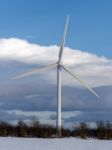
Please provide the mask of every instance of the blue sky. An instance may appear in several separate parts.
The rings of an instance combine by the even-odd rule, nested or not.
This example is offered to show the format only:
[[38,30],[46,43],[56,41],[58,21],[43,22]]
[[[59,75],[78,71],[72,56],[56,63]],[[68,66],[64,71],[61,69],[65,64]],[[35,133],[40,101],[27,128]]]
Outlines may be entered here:
[[46,0],[48,1],[42,0],[9,0],[11,1],[4,0],[0,0],[0,36],[1,38],[10,37],[17,37],[30,40],[29,41],[43,45],[48,45],[59,44],[61,39],[62,31],[63,33],[63,28],[67,14],[70,14],[70,20],[68,36],[66,45],[72,48],[80,49],[84,51],[88,51],[99,55],[103,55],[111,58],[112,54],[112,46],[111,42],[112,34],[112,20],[111,18],[112,14],[112,10],[111,8],[112,4],[112,0],[71,0],[67,1],[63,0]]
[[112,91],[112,41],[111,43],[112,35],[112,8],[111,10],[112,0],[45,0],[9,0],[11,1],[4,0],[0,0],[0,86],[0,120],[5,120],[14,122],[20,119],[27,120],[37,116],[42,123],[56,123],[57,98],[56,95],[56,68],[50,72],[46,72],[42,74],[38,74],[33,76],[12,81],[10,79],[16,75],[24,72],[39,66],[57,62],[59,51],[59,47],[67,15],[70,14],[70,20],[66,44],[67,48],[64,49],[64,56],[62,62],[79,75],[83,80],[93,88],[100,97],[99,100],[93,95],[79,84],[71,77],[63,71],[62,76],[62,107],[63,113],[62,118],[63,124],[72,126],[76,122],[82,121],[93,122],[99,120],[108,120],[112,121]]

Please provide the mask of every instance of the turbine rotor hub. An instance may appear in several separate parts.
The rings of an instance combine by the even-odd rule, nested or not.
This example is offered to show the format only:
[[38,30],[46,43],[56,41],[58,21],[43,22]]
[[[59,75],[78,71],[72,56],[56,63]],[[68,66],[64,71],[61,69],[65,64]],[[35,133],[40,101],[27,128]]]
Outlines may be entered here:
[[59,66],[62,66],[61,62],[57,62],[58,67]]

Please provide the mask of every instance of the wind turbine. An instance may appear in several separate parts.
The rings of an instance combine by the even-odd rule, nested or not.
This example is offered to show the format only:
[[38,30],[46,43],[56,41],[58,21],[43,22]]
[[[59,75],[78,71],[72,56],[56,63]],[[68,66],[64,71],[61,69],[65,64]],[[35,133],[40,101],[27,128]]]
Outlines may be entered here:
[[66,22],[64,30],[64,32],[61,45],[60,48],[59,54],[59,58],[57,62],[53,64],[50,64],[46,66],[34,69],[31,71],[26,73],[20,74],[12,78],[13,80],[24,77],[33,75],[34,74],[40,73],[51,70],[52,69],[57,68],[57,133],[58,137],[61,137],[61,70],[63,69],[77,80],[93,94],[97,97],[99,97],[94,90],[90,87],[81,79],[80,78],[77,74],[73,73],[70,69],[63,64],[62,63],[62,59],[63,53],[66,37],[68,26],[69,21],[69,17],[68,15]]

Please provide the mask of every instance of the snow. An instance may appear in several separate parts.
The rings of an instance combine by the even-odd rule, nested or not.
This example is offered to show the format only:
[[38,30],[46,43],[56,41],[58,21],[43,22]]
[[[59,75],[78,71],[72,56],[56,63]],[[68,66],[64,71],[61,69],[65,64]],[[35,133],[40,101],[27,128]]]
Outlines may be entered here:
[[0,150],[112,150],[112,141],[103,140],[99,140],[89,139],[85,140],[73,138],[69,138],[55,139],[48,139],[30,138],[20,138],[4,137],[0,137]]

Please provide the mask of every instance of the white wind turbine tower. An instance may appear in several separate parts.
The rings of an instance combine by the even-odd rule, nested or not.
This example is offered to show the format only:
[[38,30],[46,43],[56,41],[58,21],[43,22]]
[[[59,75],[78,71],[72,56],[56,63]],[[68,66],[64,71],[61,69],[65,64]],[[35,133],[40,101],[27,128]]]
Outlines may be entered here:
[[69,19],[69,17],[68,15],[66,22],[63,36],[61,46],[60,45],[59,57],[58,62],[54,63],[55,64],[50,64],[46,66],[37,68],[32,70],[32,71],[18,75],[17,76],[12,78],[12,79],[16,79],[24,77],[33,75],[34,74],[41,73],[47,71],[48,71],[55,68],[56,66],[57,70],[57,133],[58,137],[61,137],[61,70],[63,69],[77,80],[91,92],[97,97],[99,97],[93,89],[91,88],[82,80],[80,78],[77,74],[74,73],[68,68],[63,64],[62,63],[62,59],[63,53],[65,42],[67,31]]

